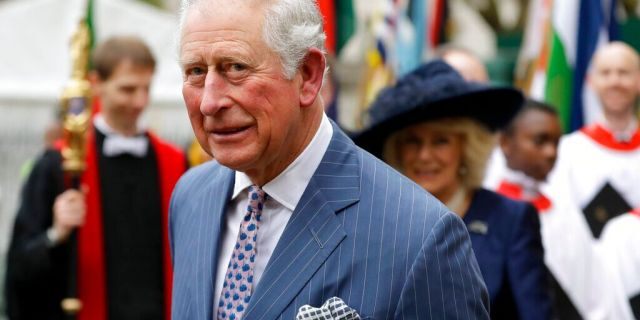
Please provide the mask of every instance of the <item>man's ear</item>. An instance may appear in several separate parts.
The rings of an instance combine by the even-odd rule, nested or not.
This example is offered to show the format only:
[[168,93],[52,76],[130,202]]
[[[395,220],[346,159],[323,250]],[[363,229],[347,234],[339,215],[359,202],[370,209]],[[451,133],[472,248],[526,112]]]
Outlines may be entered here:
[[317,98],[321,89],[325,70],[326,62],[324,54],[319,50],[315,48],[311,48],[308,52],[299,68],[299,72],[301,76],[300,93],[300,103],[302,107],[306,107],[312,105]]
[[498,135],[498,143],[505,157],[509,157],[512,151],[511,148],[509,141],[510,142],[511,137],[508,137],[506,133],[501,131]]

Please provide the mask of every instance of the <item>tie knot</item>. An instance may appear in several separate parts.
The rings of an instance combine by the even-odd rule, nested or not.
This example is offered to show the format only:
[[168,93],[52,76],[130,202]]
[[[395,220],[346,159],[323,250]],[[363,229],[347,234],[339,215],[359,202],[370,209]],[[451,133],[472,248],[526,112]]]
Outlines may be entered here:
[[263,205],[267,196],[265,192],[259,187],[255,185],[249,186],[249,206],[248,210],[258,215],[262,213]]

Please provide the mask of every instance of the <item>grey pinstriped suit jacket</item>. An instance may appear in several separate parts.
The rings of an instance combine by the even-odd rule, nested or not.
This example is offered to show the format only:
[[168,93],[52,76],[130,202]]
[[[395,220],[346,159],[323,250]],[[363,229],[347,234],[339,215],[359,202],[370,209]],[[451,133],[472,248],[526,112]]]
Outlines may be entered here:
[[[488,319],[488,295],[472,250],[467,230],[461,220],[420,187],[358,147],[334,125],[334,133],[326,154],[311,180],[280,239],[261,279],[255,288],[244,319],[294,319],[298,308],[305,304],[319,306],[328,299],[337,295],[364,318],[381,319],[395,318],[418,319]],[[184,176],[175,188],[170,209],[170,234],[174,269],[172,319],[213,319],[213,292],[223,216],[234,185],[234,171],[212,162],[193,169]]]

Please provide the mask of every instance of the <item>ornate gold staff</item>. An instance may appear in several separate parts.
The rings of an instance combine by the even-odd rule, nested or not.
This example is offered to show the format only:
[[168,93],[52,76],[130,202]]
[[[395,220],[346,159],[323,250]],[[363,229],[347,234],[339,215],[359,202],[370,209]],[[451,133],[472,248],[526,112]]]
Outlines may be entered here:
[[[91,91],[90,84],[87,79],[90,48],[90,33],[87,23],[83,20],[79,24],[72,37],[70,46],[72,61],[72,71],[71,78],[63,90],[60,103],[63,119],[63,135],[65,143],[61,152],[63,159],[62,168],[65,174],[66,188],[80,188],[80,177],[86,168],[85,157],[85,139],[91,118]],[[71,256],[69,267],[69,284],[67,297],[61,301],[61,306],[67,315],[73,318],[82,309],[82,303],[77,296],[77,241],[75,232],[70,236]]]

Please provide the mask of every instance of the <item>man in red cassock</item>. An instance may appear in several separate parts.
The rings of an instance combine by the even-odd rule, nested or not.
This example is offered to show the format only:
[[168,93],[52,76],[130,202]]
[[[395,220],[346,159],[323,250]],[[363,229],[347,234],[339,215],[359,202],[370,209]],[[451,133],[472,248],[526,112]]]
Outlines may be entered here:
[[[35,166],[23,190],[9,252],[6,291],[10,319],[62,319],[64,315],[60,303],[69,290],[70,250],[73,245],[77,245],[77,296],[83,304],[77,319],[168,319],[171,293],[171,269],[167,235],[168,201],[174,185],[185,169],[185,159],[180,149],[165,142],[140,126],[139,119],[148,104],[150,87],[155,67],[155,60],[149,48],[140,39],[132,37],[112,37],[101,44],[93,51],[93,69],[90,74],[93,93],[100,99],[101,110],[94,118],[87,137],[87,170],[83,173],[81,190],[65,189],[64,177],[61,167],[62,159],[59,149],[45,151]],[[77,230],[77,243],[69,240],[73,230]]]

